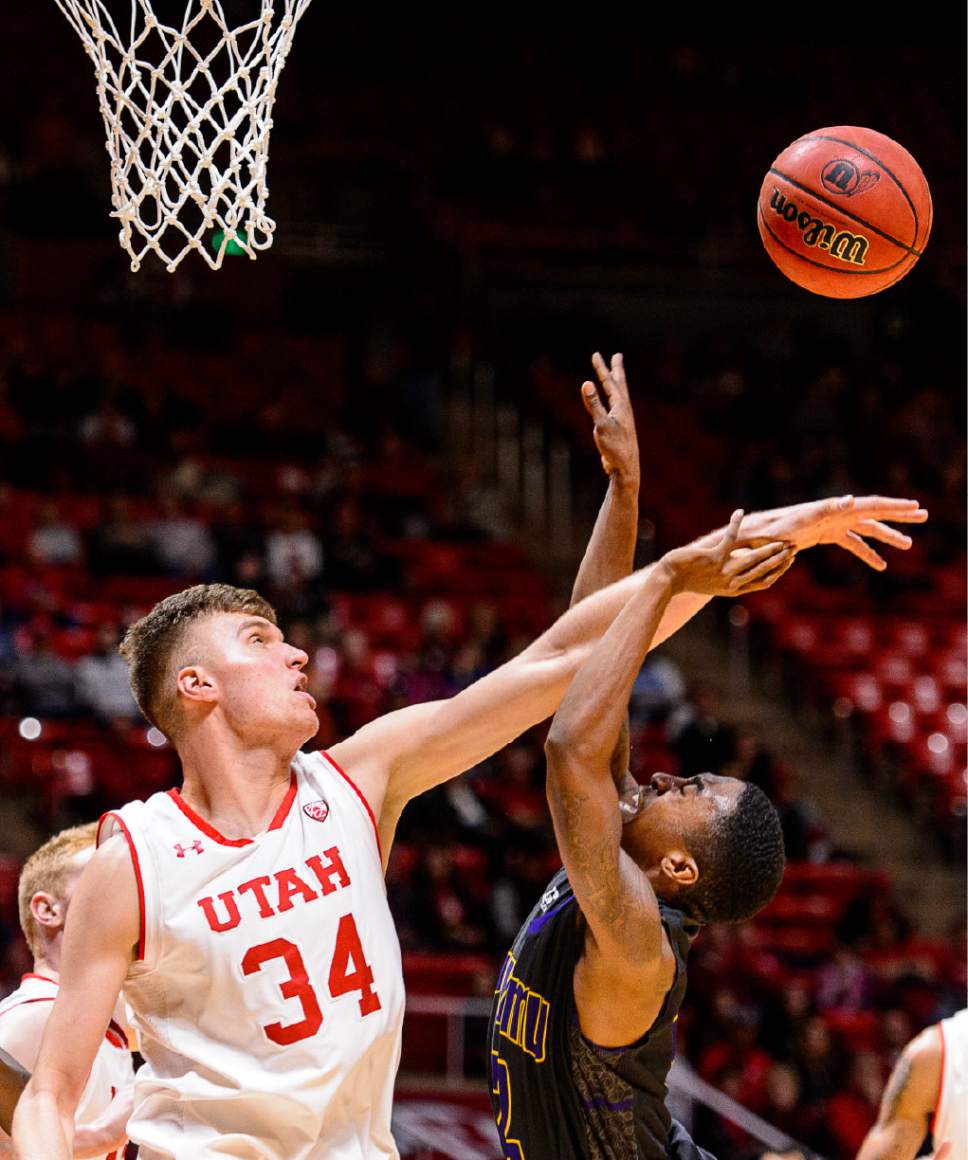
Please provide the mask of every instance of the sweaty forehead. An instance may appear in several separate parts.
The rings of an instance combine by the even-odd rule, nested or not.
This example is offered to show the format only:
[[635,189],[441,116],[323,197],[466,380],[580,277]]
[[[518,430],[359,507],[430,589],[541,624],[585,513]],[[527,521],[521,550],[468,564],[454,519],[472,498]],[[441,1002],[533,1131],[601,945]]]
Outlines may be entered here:
[[733,808],[744,790],[747,783],[735,778],[710,775],[705,775],[704,780],[706,792],[714,801],[717,807],[724,810],[729,810]]

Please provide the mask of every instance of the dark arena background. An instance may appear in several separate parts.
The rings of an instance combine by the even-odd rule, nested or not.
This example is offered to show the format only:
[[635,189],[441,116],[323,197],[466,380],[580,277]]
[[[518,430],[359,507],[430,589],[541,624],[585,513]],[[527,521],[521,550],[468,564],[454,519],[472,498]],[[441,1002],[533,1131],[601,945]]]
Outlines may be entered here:
[[[21,861],[51,832],[179,781],[173,750],[138,716],[116,648],[122,629],[167,593],[209,579],[260,588],[277,604],[289,640],[309,651],[323,747],[392,707],[452,694],[520,649],[563,608],[605,484],[579,393],[593,350],[624,352],[642,451],[640,563],[747,510],[847,492],[918,497],[932,516],[882,575],[835,549],[812,551],[768,594],[713,606],[646,663],[632,697],[633,773],[723,771],[762,785],[781,809],[789,864],[779,896],[750,924],[704,930],[693,952],[670,1097],[679,1116],[721,1160],[759,1156],[783,1137],[830,1160],[855,1156],[900,1048],[920,1029],[965,1005],[965,70],[962,28],[936,29],[932,44],[882,43],[861,66],[855,44],[721,43],[589,29],[583,20],[502,26],[477,13],[420,26],[399,13],[356,19],[316,2],[300,24],[275,107],[268,182],[277,240],[256,262],[230,256],[216,273],[191,256],[171,275],[152,257],[132,275],[110,218],[108,166],[91,65],[53,3],[20,5],[16,35],[4,37],[0,138],[0,996],[31,967],[17,922],[16,885]],[[387,885],[404,950],[408,1005],[394,1126],[403,1157],[491,1160],[499,1155],[485,1087],[486,1015],[497,969],[514,934],[558,863],[543,788],[543,729],[408,808],[392,855]],[[753,210],[772,157],[805,131],[836,123],[870,126],[898,140],[918,158],[934,194],[935,228],[924,255],[906,279],[877,296],[848,302],[819,298],[787,282],[762,251]]]

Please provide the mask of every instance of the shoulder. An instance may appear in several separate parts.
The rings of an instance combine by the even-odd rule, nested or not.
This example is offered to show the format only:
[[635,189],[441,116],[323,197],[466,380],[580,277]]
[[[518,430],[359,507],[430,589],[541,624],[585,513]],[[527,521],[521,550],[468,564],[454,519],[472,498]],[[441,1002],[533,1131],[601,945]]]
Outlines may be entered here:
[[943,1059],[943,1040],[940,1026],[936,1024],[927,1028],[907,1044],[894,1066],[882,1099],[881,1118],[889,1120],[898,1116],[918,1119],[931,1113],[936,1106],[941,1082]]
[[140,891],[134,855],[126,835],[119,832],[102,838],[100,844],[81,874],[71,905],[72,923],[68,928],[68,933],[83,924],[106,935],[114,934],[124,937],[133,929],[137,943],[140,926]]
[[943,1030],[941,1024],[934,1024],[925,1029],[909,1042],[902,1052],[898,1062],[907,1061],[910,1066],[912,1079],[934,1081],[935,1085],[939,1081],[944,1051]]
[[374,726],[370,725],[326,751],[301,756],[317,763],[306,767],[318,776],[321,770],[328,777],[335,776],[357,796],[367,812],[374,820],[374,825],[380,819],[384,810],[388,781],[388,771],[380,756],[380,750]]

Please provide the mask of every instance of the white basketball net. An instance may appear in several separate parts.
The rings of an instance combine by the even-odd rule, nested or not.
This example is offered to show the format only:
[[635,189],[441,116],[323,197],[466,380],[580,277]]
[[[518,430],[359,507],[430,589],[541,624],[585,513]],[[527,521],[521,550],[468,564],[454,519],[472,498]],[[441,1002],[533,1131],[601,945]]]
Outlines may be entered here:
[[[213,269],[219,269],[227,249],[243,251],[251,258],[271,245],[275,223],[266,213],[268,148],[277,86],[298,22],[311,0],[226,0],[225,7],[247,10],[248,22],[232,28],[220,0],[180,0],[185,9],[179,23],[164,24],[152,9],[152,0],[114,0],[112,7],[131,6],[126,37],[102,0],[55,0],[81,39],[95,67],[99,104],[106,128],[111,167],[113,213],[121,225],[119,240],[137,271],[145,254],[152,250],[172,272],[192,250],[202,255]],[[156,0],[158,7],[177,8],[171,0]]]

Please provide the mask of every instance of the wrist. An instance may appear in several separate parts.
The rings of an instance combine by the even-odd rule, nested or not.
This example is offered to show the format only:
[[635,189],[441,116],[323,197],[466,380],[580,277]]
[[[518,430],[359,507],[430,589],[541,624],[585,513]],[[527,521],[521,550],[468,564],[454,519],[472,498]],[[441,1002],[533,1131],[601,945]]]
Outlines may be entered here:
[[675,595],[683,591],[685,587],[685,573],[678,566],[670,553],[660,558],[654,566],[653,573],[657,583],[671,595]]
[[615,470],[609,476],[609,487],[616,496],[630,500],[637,500],[640,488],[640,477],[637,471],[631,471]]

